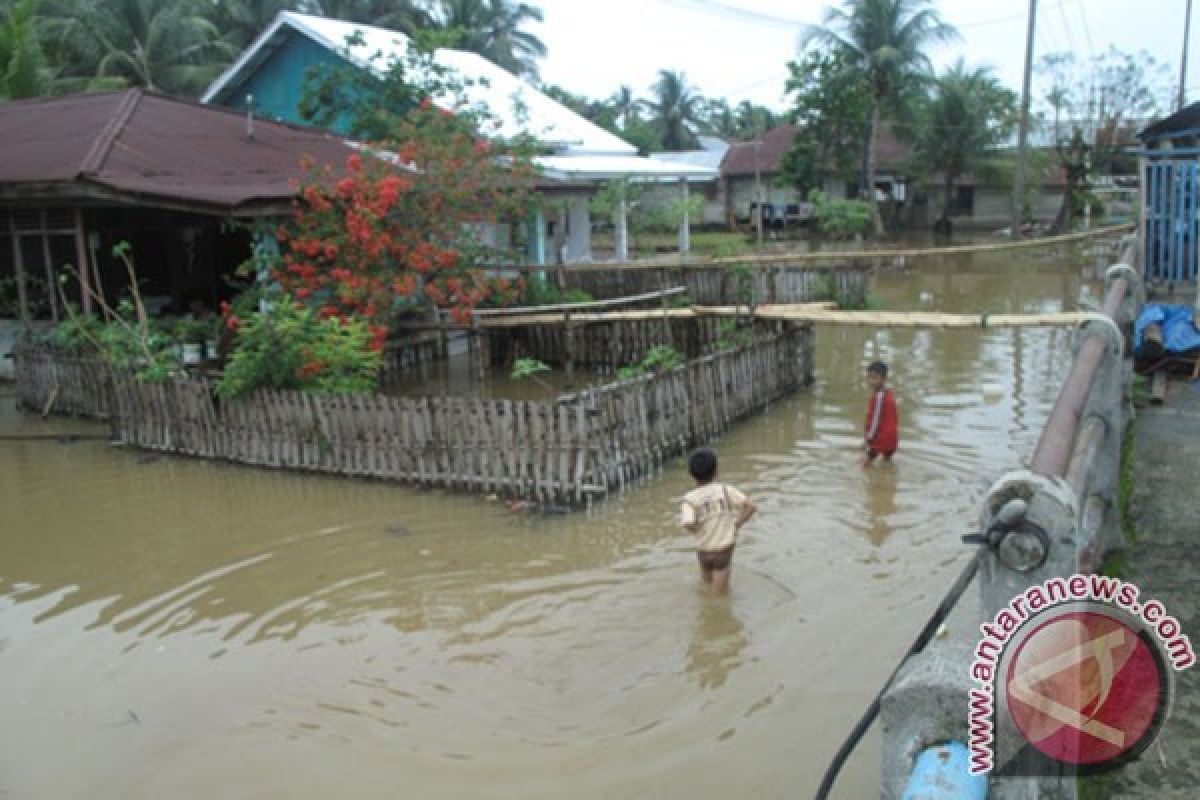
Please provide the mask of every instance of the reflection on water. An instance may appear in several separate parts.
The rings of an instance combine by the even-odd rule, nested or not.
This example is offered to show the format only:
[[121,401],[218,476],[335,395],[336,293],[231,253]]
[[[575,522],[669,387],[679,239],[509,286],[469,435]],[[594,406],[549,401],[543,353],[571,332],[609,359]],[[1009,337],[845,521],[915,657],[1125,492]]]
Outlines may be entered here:
[[[820,328],[814,387],[741,424],[717,441],[723,477],[755,499],[762,510],[741,534],[730,598],[710,598],[699,588],[692,541],[674,525],[679,498],[691,486],[682,462],[585,514],[549,517],[515,513],[486,498],[147,455],[93,442],[0,442],[0,675],[0,797],[310,797],[404,795],[422,798],[784,796],[811,794],[829,758],[937,601],[966,555],[957,537],[974,519],[987,482],[1029,456],[1064,370],[1069,332],[1049,330],[888,330]],[[881,273],[873,290],[887,308],[1011,311],[1068,307],[1079,290],[1080,259],[1025,254],[938,261]],[[889,363],[901,414],[901,444],[893,464],[859,469],[865,364],[879,357]],[[869,737],[838,784],[845,798],[875,794],[879,745]],[[16,415],[10,397],[0,397],[0,428],[60,429],[70,423]]]
[[891,532],[891,520],[896,511],[897,474],[895,464],[890,461],[884,461],[866,470],[867,535],[873,545],[880,546]]
[[715,597],[705,591],[705,596],[701,599],[691,642],[687,652],[687,671],[694,676],[702,689],[718,689],[724,685],[729,673],[740,665],[740,655],[748,643],[743,626],[736,614],[733,605],[722,597]]

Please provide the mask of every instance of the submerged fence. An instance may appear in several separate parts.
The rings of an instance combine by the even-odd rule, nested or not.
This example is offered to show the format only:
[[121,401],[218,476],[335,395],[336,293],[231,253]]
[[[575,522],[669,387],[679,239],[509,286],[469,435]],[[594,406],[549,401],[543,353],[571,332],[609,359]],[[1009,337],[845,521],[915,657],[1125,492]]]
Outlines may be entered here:
[[21,348],[17,353],[18,398],[27,408],[110,419],[115,438],[126,444],[149,449],[255,465],[397,480],[421,485],[500,493],[577,506],[649,473],[664,460],[728,428],[735,421],[811,380],[812,330],[807,326],[789,325],[746,346],[695,359],[672,371],[611,384],[544,402],[468,397],[396,397],[380,394],[324,395],[288,390],[260,390],[240,399],[218,399],[210,378],[182,377],[159,383],[141,383],[128,373],[113,373],[100,359],[69,356],[44,348]]
[[597,298],[608,298],[654,291],[670,286],[685,286],[692,302],[701,305],[723,305],[741,302],[766,303],[791,303],[840,299],[848,304],[858,306],[865,304],[869,274],[867,268],[856,266],[821,267],[810,264],[769,263],[740,265],[718,264],[700,264],[628,268],[566,267],[562,272],[567,288],[580,289]]

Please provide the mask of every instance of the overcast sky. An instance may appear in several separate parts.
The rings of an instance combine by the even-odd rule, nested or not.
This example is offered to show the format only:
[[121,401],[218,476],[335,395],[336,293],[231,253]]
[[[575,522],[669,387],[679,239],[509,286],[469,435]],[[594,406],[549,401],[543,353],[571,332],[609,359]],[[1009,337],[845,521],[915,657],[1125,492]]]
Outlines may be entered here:
[[[589,97],[605,97],[623,83],[645,96],[661,68],[682,70],[690,83],[706,96],[723,96],[735,102],[745,99],[777,109],[785,107],[783,92],[787,61],[797,57],[798,40],[806,24],[819,24],[829,3],[821,0],[531,0],[543,8],[545,23],[529,28],[543,39],[549,52],[541,67],[542,79]],[[1172,84],[1177,87],[1187,0],[1038,0],[1035,57],[1066,49],[1085,59],[1113,45],[1129,53],[1145,49],[1168,66]],[[1001,81],[1017,91],[1020,87],[1029,0],[934,0],[941,17],[960,31],[960,39],[929,52],[936,66],[944,66],[962,55],[970,66],[992,65]],[[1189,101],[1200,99],[1200,67],[1196,43],[1200,36],[1200,5],[1194,10],[1187,82]]]

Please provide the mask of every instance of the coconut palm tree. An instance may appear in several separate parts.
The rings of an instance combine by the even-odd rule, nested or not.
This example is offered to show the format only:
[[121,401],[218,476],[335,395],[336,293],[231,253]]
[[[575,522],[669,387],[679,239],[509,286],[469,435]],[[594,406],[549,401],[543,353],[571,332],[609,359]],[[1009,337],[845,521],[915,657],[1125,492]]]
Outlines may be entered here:
[[703,113],[704,99],[689,86],[683,73],[660,69],[658,81],[653,85],[652,98],[647,104],[651,125],[658,134],[663,149],[667,151],[682,151],[698,147],[695,130],[703,124]]
[[18,0],[0,10],[0,101],[39,96],[50,92],[51,85],[45,66],[44,56],[40,45],[35,12],[36,0]]
[[642,104],[635,96],[632,89],[626,85],[621,85],[609,98],[608,103],[618,124],[623,128],[629,126],[635,117],[639,114]]
[[425,4],[412,0],[300,0],[296,3],[288,3],[284,5],[296,5],[301,10],[340,20],[372,25],[399,31],[410,34],[433,25],[433,19]]
[[899,101],[914,84],[928,80],[932,68],[925,51],[931,44],[957,36],[955,30],[943,22],[932,6],[931,0],[843,0],[842,7],[827,10],[823,26],[812,26],[806,33],[805,40],[823,43],[845,53],[853,65],[862,72],[869,88],[870,102],[867,123],[867,151],[864,168],[864,190],[872,209],[877,235],[883,230],[874,192],[875,164],[875,137],[883,112],[893,113]]
[[436,25],[457,35],[456,48],[473,52],[514,73],[536,81],[538,74],[536,61],[546,55],[546,46],[536,35],[522,29],[527,23],[543,21],[541,9],[526,3],[509,0],[440,0],[433,10]]
[[86,83],[90,87],[117,84],[137,86],[182,95],[196,95],[215,78],[236,53],[230,42],[222,41],[218,28],[208,16],[212,11],[211,4],[198,0],[60,0],[48,3],[42,14],[55,22],[50,33],[56,50],[67,65],[67,76]]
[[222,39],[238,52],[242,51],[261,33],[266,30],[279,12],[285,10],[303,11],[308,10],[316,11],[319,9],[309,9],[302,0],[222,0],[213,4],[208,16],[220,32]]
[[1000,85],[990,68],[969,69],[961,59],[936,79],[926,105],[914,143],[915,159],[929,170],[942,172],[944,199],[941,220],[949,220],[957,178],[968,172],[984,178],[1002,173],[1006,162],[1000,151],[1015,127],[1017,100],[1015,93]]

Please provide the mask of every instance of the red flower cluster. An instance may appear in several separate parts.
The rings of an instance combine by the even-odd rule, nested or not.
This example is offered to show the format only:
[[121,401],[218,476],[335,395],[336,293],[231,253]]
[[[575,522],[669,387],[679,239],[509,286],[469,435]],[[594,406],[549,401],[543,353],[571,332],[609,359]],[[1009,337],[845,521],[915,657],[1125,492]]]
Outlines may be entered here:
[[[523,191],[532,185],[532,172],[496,160],[491,143],[474,132],[465,118],[437,109],[428,97],[404,118],[397,132],[398,145],[380,145],[380,149],[395,153],[404,167],[366,152],[350,154],[341,173],[311,170],[299,189],[292,220],[277,231],[284,252],[274,277],[289,294],[317,309],[321,318],[359,316],[371,326],[373,348],[382,349],[396,299],[416,296],[418,291],[461,323],[469,322],[472,309],[486,300],[512,302],[521,287],[470,268],[470,225],[504,216],[519,217]],[[236,318],[227,313],[227,324],[236,327]]]

